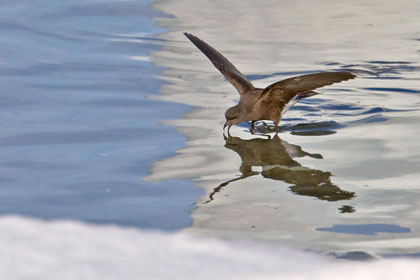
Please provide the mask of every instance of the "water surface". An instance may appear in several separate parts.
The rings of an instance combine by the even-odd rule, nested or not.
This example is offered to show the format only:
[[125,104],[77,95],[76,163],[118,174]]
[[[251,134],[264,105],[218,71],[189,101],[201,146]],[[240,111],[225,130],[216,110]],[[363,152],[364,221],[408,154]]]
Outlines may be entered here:
[[154,37],[165,30],[155,25],[153,18],[158,16],[164,18],[169,16],[148,6],[149,1],[2,1],[0,16],[1,43],[0,80],[2,87],[0,94],[1,127],[0,144],[0,214],[18,214],[47,219],[73,219],[96,223],[109,223],[159,229],[180,229],[190,224],[189,212],[194,208],[194,201],[202,192],[189,181],[170,179],[154,184],[139,179],[148,174],[148,168],[153,161],[172,155],[175,149],[182,147],[185,138],[172,127],[164,127],[158,124],[157,120],[174,118],[189,110],[188,106],[153,100],[149,96],[156,95],[163,82],[157,78],[161,73],[162,69],[152,64],[149,53],[160,49],[162,40]]
[[[418,208],[420,201],[420,145],[418,141],[420,116],[419,77],[420,64],[419,21],[420,3],[416,1],[352,1],[266,1],[262,4],[254,1],[206,1],[172,0],[155,2],[154,7],[173,16],[157,21],[169,31],[158,37],[167,41],[162,49],[152,53],[152,60],[164,67],[163,78],[169,82],[161,87],[161,99],[192,105],[197,108],[180,119],[163,123],[175,126],[187,136],[187,147],[178,150],[176,155],[154,163],[149,179],[158,182],[169,178],[192,179],[206,191],[192,213],[193,223],[185,231],[201,235],[228,238],[251,238],[273,241],[290,246],[336,252],[362,251],[372,254],[403,254],[418,253],[420,233]],[[250,135],[248,123],[232,128],[232,138],[227,139],[222,134],[224,110],[238,102],[239,96],[199,50],[181,34],[185,31],[195,34],[222,52],[259,88],[291,76],[322,71],[352,71],[359,78],[321,89],[322,94],[302,101],[285,114],[282,123],[282,131],[277,139]],[[270,133],[270,124],[261,123],[258,128],[260,133]]]

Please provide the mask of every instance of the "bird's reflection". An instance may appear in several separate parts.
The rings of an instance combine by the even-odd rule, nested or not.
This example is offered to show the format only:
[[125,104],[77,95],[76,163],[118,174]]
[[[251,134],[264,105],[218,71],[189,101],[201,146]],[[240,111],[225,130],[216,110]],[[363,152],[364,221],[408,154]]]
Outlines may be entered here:
[[[229,183],[260,174],[264,177],[285,182],[291,184],[290,189],[293,193],[306,196],[318,197],[318,199],[330,201],[347,200],[354,197],[356,193],[343,190],[331,182],[331,173],[327,171],[323,171],[309,168],[303,166],[292,158],[296,158],[308,156],[314,158],[321,159],[322,155],[308,153],[302,150],[301,146],[290,144],[282,140],[277,136],[269,140],[260,138],[247,140],[232,136],[224,138],[226,142],[225,147],[234,151],[240,155],[242,163],[239,169],[242,175],[241,176],[225,182],[218,186],[210,193],[208,203],[215,199],[218,192],[221,192]],[[352,212],[347,210],[341,213]],[[255,170],[256,166],[260,170]]]

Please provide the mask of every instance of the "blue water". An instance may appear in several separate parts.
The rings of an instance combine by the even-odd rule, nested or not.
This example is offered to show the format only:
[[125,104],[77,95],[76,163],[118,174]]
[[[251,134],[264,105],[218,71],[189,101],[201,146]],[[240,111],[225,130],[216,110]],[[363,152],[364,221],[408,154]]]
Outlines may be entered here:
[[164,70],[150,63],[149,54],[161,48],[161,41],[154,37],[165,30],[155,25],[153,18],[168,16],[149,7],[147,1],[124,2],[118,1],[1,1],[2,7],[0,14],[0,85],[0,111],[0,214],[18,214],[47,219],[73,219],[96,223],[109,223],[170,230],[182,228],[190,224],[189,214],[194,207],[194,202],[202,192],[191,181],[179,180],[167,180],[157,183],[146,183],[139,178],[148,174],[148,169],[153,161],[171,156],[177,148],[182,147],[186,138],[171,127],[159,125],[157,121],[177,117],[191,109],[187,106],[151,100],[149,96],[156,95],[163,82],[158,78]]
[[353,224],[349,225],[334,225],[329,228],[318,228],[315,230],[322,231],[339,233],[352,234],[372,235],[376,235],[379,233],[409,233],[411,230],[408,228],[397,225],[387,224]]

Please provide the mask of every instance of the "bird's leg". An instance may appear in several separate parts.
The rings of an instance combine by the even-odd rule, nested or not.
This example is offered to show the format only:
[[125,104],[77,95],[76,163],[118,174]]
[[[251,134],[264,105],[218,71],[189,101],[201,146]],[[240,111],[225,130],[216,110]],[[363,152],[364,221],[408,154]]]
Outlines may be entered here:
[[[266,136],[268,141],[269,140],[271,139],[271,136],[268,134],[262,134],[262,136]],[[264,129],[268,128],[267,127],[266,123],[263,121],[262,122],[263,127],[264,125]]]
[[276,130],[275,128],[276,132],[275,136],[278,136],[278,134],[280,131],[280,129],[278,125],[278,121],[277,123],[275,122],[274,124],[276,128]]
[[251,134],[254,134],[255,130],[255,121],[252,121],[250,129]]

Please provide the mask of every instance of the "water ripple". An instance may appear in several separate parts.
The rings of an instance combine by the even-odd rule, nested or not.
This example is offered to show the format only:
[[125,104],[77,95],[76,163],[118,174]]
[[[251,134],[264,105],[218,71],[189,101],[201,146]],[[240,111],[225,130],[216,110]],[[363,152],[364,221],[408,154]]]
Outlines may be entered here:
[[367,87],[362,89],[365,89],[363,90],[374,91],[392,92],[406,93],[413,94],[415,94],[420,93],[420,90],[411,89],[399,88],[390,88],[372,87]]

